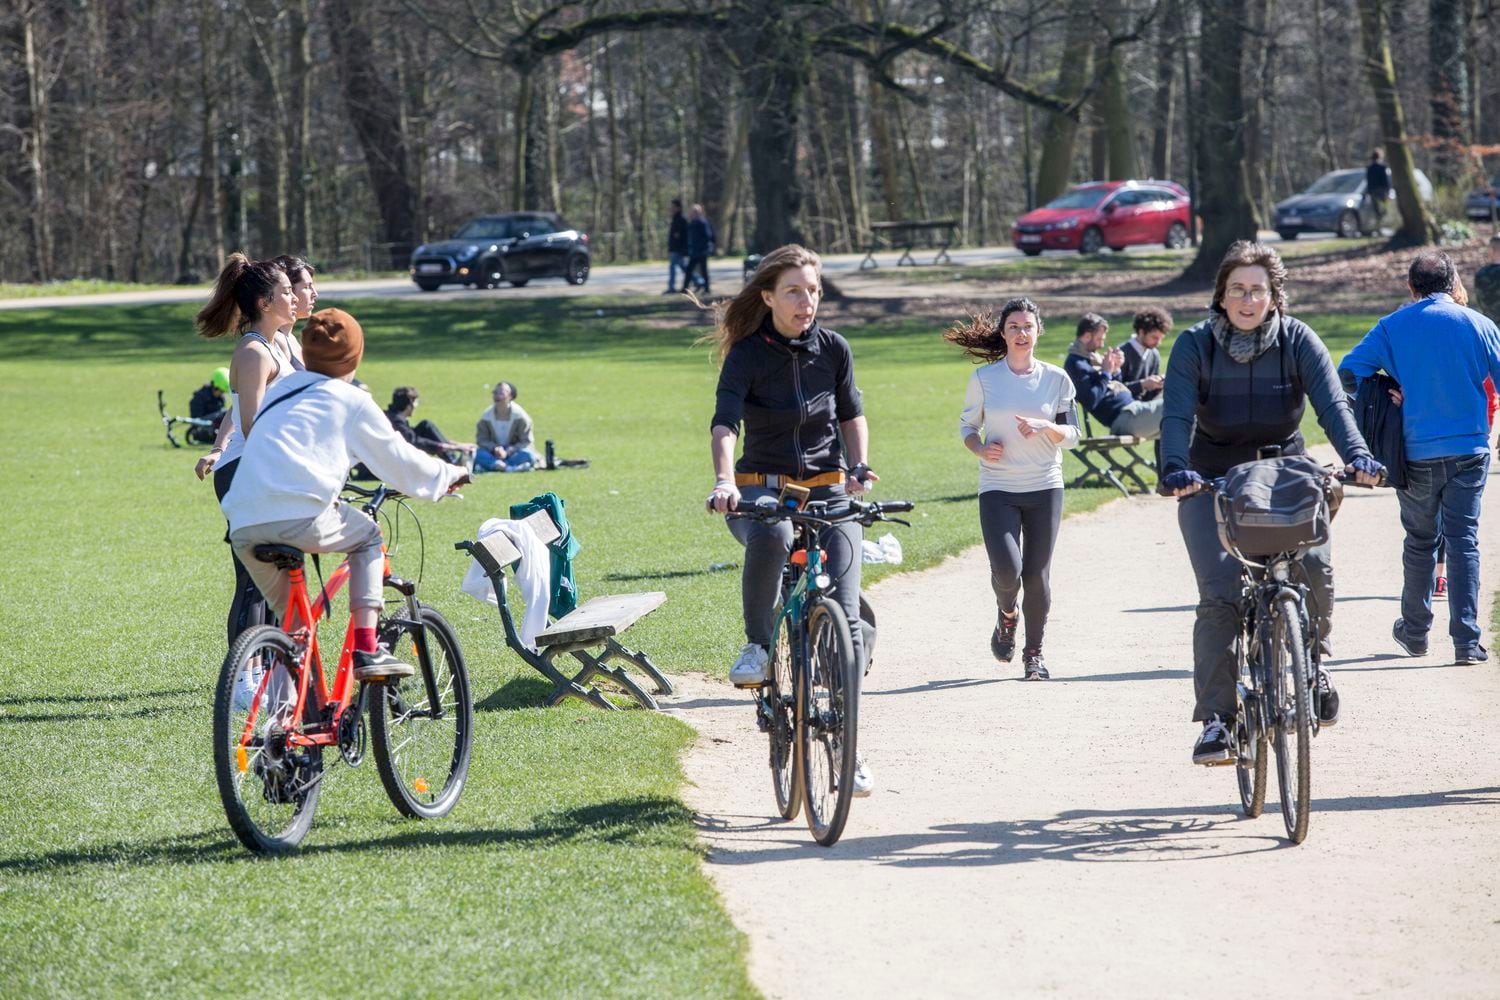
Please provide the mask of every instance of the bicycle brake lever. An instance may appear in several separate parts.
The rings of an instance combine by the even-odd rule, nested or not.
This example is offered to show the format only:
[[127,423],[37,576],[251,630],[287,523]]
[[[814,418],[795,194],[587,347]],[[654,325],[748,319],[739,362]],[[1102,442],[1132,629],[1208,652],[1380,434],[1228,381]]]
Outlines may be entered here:
[[904,526],[911,527],[910,522],[903,519],[892,517],[884,517],[879,520],[891,523],[895,523]]

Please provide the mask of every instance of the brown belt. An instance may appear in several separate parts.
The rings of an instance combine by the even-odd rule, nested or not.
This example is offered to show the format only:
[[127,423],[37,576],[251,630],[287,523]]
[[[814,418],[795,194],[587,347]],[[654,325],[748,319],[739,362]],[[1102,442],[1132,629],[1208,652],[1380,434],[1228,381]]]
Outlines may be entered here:
[[846,474],[839,470],[816,475],[803,479],[795,479],[783,474],[735,473],[735,483],[736,487],[763,486],[775,489],[779,489],[788,484],[809,489],[841,485],[845,482]]

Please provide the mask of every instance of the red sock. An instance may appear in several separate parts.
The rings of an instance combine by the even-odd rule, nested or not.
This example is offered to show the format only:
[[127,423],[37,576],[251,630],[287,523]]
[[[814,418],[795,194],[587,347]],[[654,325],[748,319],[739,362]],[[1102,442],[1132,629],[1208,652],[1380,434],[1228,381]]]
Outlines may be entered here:
[[373,628],[354,628],[354,650],[372,653],[377,651],[377,629]]

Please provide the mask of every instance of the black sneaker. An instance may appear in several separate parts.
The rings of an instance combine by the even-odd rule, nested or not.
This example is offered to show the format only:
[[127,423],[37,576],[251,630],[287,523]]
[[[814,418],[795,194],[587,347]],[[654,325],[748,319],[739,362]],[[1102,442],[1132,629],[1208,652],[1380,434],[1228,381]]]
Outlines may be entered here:
[[1425,637],[1417,638],[1408,632],[1403,618],[1397,618],[1393,624],[1392,635],[1397,645],[1409,656],[1425,656],[1428,651],[1428,643]]
[[1025,680],[1042,680],[1049,679],[1050,675],[1043,660],[1040,650],[1023,650],[1023,676]]
[[991,641],[992,652],[997,661],[1009,663],[1012,659],[1015,651],[1016,633],[1020,614],[1008,615],[1001,613],[998,617],[998,623],[992,634]]
[[397,659],[385,650],[381,649],[373,653],[356,650],[353,655],[353,676],[356,681],[378,683],[413,676],[415,671],[413,666]]
[[1319,701],[1318,718],[1321,726],[1334,726],[1338,720],[1340,703],[1338,694],[1331,682],[1331,678],[1328,671],[1324,669],[1318,669],[1317,686],[1320,697]]
[[1486,662],[1488,658],[1487,649],[1476,642],[1474,645],[1456,648],[1455,663],[1459,665],[1468,665]]
[[1195,743],[1192,759],[1194,764],[1208,766],[1233,764],[1235,757],[1232,732],[1234,719],[1216,715],[1205,721],[1202,732]]

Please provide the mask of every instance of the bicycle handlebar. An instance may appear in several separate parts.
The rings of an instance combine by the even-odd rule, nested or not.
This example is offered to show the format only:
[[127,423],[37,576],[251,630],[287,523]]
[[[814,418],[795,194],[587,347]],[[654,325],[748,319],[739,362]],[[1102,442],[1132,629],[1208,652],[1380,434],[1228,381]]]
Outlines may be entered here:
[[[752,507],[726,511],[725,518],[739,518],[767,522],[788,521],[827,526],[857,521],[866,527],[883,520],[910,526],[908,522],[887,515],[913,510],[914,502],[897,500],[867,503],[855,500],[847,501],[849,508],[845,513],[833,516],[809,510],[805,507],[779,507],[772,498],[766,497]],[[807,507],[825,505],[816,501]]]

